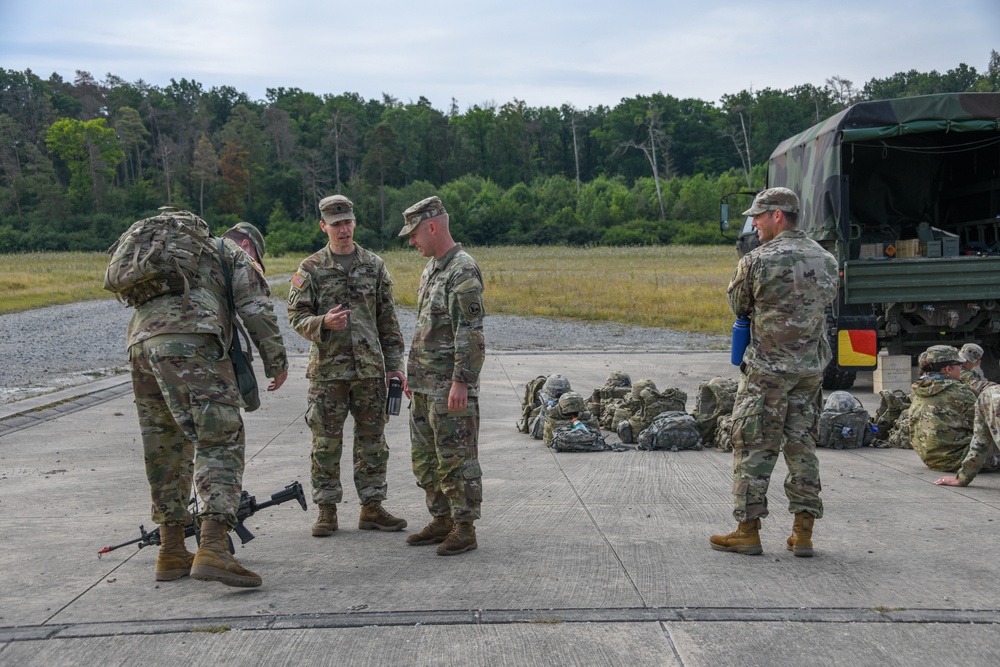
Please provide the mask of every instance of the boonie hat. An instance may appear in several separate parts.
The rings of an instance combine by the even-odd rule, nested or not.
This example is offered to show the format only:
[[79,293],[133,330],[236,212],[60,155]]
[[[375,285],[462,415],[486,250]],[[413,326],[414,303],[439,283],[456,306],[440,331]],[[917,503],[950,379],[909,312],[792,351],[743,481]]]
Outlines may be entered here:
[[439,197],[435,196],[431,196],[409,207],[403,212],[404,222],[404,226],[397,236],[408,236],[417,226],[423,220],[439,216],[447,213],[444,206]]
[[949,363],[956,365],[960,363],[959,358],[960,354],[958,350],[952,346],[940,345],[935,345],[928,348],[925,353],[927,363],[938,365]]
[[346,197],[342,195],[334,195],[321,199],[319,207],[324,222],[329,223],[345,220],[354,220],[355,216],[353,212],[353,203]]
[[790,213],[799,213],[799,198],[792,190],[782,187],[776,187],[764,190],[757,195],[751,208],[742,213],[743,216],[755,216],[763,212],[779,210]]
[[964,362],[973,362],[980,361],[984,354],[983,348],[976,344],[972,343],[969,343],[964,345],[959,351],[959,359]]

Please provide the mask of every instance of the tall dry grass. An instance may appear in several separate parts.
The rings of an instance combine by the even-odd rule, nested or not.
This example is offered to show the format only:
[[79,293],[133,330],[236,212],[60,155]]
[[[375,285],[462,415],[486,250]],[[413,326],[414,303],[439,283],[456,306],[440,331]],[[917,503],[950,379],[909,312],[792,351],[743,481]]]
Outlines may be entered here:
[[[736,263],[736,252],[732,247],[676,246],[629,248],[594,247],[514,247],[468,248],[484,272],[486,313],[615,322],[696,332],[725,334],[733,321],[725,299],[725,289]],[[48,305],[95,298],[111,298],[102,288],[106,257],[103,253],[50,253],[0,256],[0,314]],[[395,296],[400,305],[414,307],[420,277],[427,260],[411,249],[399,249],[381,253],[393,278]],[[292,273],[303,256],[267,257],[268,274],[273,277]],[[278,284],[274,296],[287,297],[287,283]]]

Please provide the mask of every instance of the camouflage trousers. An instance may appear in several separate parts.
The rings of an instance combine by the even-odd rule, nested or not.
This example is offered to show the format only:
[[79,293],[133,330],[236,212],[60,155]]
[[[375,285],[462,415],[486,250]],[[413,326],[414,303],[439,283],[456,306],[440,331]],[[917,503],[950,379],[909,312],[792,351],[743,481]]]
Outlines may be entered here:
[[479,519],[482,496],[482,475],[478,457],[478,436],[480,423],[478,398],[469,396],[467,409],[455,412],[447,412],[447,397],[434,397],[414,392],[410,406],[411,459],[417,483],[425,492],[427,508],[432,516],[450,516],[456,521],[473,521]]
[[784,483],[790,513],[806,511],[818,518],[822,517],[823,507],[819,494],[821,489],[818,460],[816,454],[819,418],[822,408],[822,374],[801,375],[792,373],[780,376],[751,373],[741,376],[733,413],[732,439],[734,456],[733,473],[734,516],[740,523],[768,516],[767,493],[770,479],[779,451],[783,453],[788,470]]
[[240,411],[240,398],[231,361],[225,357],[221,343],[215,336],[194,334],[166,334],[152,337],[132,346],[129,351],[132,380],[142,439],[146,473],[152,498],[152,519],[156,524],[183,525],[191,521],[188,507],[192,492],[192,477],[203,505],[198,519],[212,519],[235,528],[244,472],[245,434]]
[[344,425],[349,412],[354,420],[353,463],[355,485],[361,505],[373,500],[384,501],[387,493],[386,475],[389,449],[383,433],[387,418],[385,411],[387,392],[384,378],[364,379],[323,381],[312,381],[307,396],[308,405],[305,418],[312,432],[311,473],[312,497],[315,504],[337,504],[343,500],[343,488],[340,480]]

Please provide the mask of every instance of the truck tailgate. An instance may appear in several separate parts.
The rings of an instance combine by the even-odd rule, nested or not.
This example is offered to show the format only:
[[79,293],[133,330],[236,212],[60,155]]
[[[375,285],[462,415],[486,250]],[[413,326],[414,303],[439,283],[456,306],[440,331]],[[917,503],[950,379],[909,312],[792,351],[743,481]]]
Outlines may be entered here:
[[961,257],[872,260],[849,260],[844,265],[844,302],[848,304],[952,301],[1000,299],[1000,257]]

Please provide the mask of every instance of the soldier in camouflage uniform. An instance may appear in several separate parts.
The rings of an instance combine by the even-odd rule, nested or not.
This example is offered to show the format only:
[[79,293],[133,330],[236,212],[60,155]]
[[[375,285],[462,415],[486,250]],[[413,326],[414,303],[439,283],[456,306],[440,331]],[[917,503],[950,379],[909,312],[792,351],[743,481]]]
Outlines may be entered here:
[[934,484],[954,486],[968,486],[980,471],[995,471],[1000,469],[1000,399],[1000,385],[994,384],[984,389],[978,398],[976,404],[972,439],[966,454],[955,477],[947,476],[937,479]]
[[[133,386],[142,437],[146,472],[151,492],[153,522],[160,524],[161,548],[156,567],[156,580],[165,582],[189,574],[194,578],[240,587],[261,586],[261,578],[235,561],[226,548],[226,532],[234,528],[241,495],[244,464],[245,433],[240,411],[241,399],[231,361],[226,357],[233,329],[222,266],[217,252],[206,252],[201,256],[196,282],[191,286],[186,309],[182,294],[164,294],[138,306],[128,325],[127,340]],[[287,356],[270,301],[261,290],[249,256],[230,240],[224,240],[225,261],[231,266],[234,305],[261,357],[267,377],[274,378],[267,390],[276,391],[287,378]],[[193,479],[204,505],[199,515],[202,542],[194,557],[184,547],[184,526],[191,521],[188,508]]]
[[409,244],[430,260],[422,274],[417,303],[417,320],[408,362],[408,396],[412,396],[410,411],[411,456],[418,486],[424,489],[432,521],[420,531],[406,538],[409,545],[438,544],[437,555],[459,554],[477,548],[474,521],[481,517],[482,475],[478,459],[479,405],[479,378],[485,357],[485,342],[483,332],[483,277],[475,260],[452,239],[449,228],[449,217],[440,199],[434,196],[418,202],[403,212],[405,224],[398,236],[409,236]]
[[790,512],[795,515],[793,530],[786,543],[796,556],[812,556],[812,523],[823,514],[818,460],[815,453],[822,402],[822,374],[832,355],[825,331],[825,309],[837,296],[838,282],[836,259],[797,229],[799,202],[795,193],[785,188],[771,188],[758,194],[752,207],[742,215],[751,216],[762,245],[742,257],[726,292],[734,315],[751,317],[751,340],[745,355],[733,413],[732,441],[734,452],[734,516],[740,525],[732,534],[711,536],[712,549],[748,554],[761,554],[760,520],[768,514],[766,491],[779,452],[783,453],[789,471],[784,484]]
[[959,360],[962,364],[960,380],[978,396],[986,388],[994,384],[985,378],[981,366],[981,360],[984,354],[983,347],[972,343],[967,343],[959,351]]
[[946,472],[953,472],[959,469],[972,437],[976,398],[975,393],[960,381],[962,367],[957,348],[944,345],[933,345],[918,357],[920,377],[912,386],[909,422],[911,446],[930,469]]
[[311,477],[313,501],[319,506],[319,517],[311,529],[312,536],[327,537],[338,529],[336,507],[344,495],[340,475],[344,424],[349,410],[354,419],[353,464],[354,482],[362,507],[358,525],[361,530],[399,531],[408,523],[381,508],[387,492],[386,474],[389,450],[385,437],[387,384],[394,377],[406,387],[406,377],[402,370],[404,344],[395,312],[391,278],[381,257],[356,245],[353,238],[356,222],[351,200],[335,194],[320,201],[321,227],[330,242],[322,249],[304,260],[292,278],[288,302],[289,324],[312,344],[307,375],[310,381],[305,418],[312,432]]
[[270,297],[270,288],[265,278],[265,269],[263,259],[266,251],[266,247],[263,236],[255,226],[248,222],[239,222],[224,233],[223,238],[232,240],[249,255],[261,290]]

